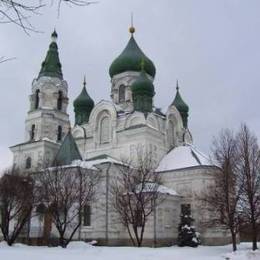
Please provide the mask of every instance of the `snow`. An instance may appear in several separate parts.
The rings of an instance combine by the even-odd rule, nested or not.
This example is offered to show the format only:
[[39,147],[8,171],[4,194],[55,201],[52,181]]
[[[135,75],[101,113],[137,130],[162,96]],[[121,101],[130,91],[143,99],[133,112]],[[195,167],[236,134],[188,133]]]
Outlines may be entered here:
[[213,165],[207,156],[206,156],[196,149],[193,145],[188,144],[184,144],[186,145],[176,147],[171,150],[168,154],[166,154],[160,162],[156,170],[158,172],[162,171],[166,171],[180,169],[190,167],[198,166],[202,165],[207,166]]
[[93,260],[104,260],[102,259],[111,260],[157,260],[161,259],[166,260],[219,260],[223,259],[238,260],[260,260],[260,251],[251,251],[251,244],[247,243],[244,243],[238,246],[239,250],[235,253],[231,253],[231,245],[210,247],[211,246],[199,246],[198,248],[180,247],[175,246],[159,248],[153,248],[113,247],[95,247],[89,244],[82,242],[71,242],[66,250],[59,247],[54,247],[52,248],[46,247],[28,246],[20,244],[16,244],[11,247],[7,246],[5,242],[1,242],[0,245],[0,259],[17,260],[37,259],[38,260],[84,260],[88,259]]
[[69,166],[77,166],[82,168],[91,169],[98,169],[94,166],[96,165],[104,163],[113,163],[120,164],[122,165],[123,163],[111,157],[107,157],[107,158],[98,159],[88,160],[84,161],[78,160],[73,161],[71,165]]
[[[142,192],[151,192],[156,191],[160,193],[165,194],[176,196],[178,196],[177,192],[174,190],[165,186],[161,185],[158,186],[158,184],[150,182],[151,183],[146,183],[146,184],[142,190]],[[136,188],[138,192],[139,186],[141,190],[141,184],[138,184]]]
[[46,141],[51,142],[56,144],[58,143],[54,140],[52,140],[46,137],[42,138],[43,141]]
[[162,185],[160,185],[158,189],[158,192],[165,194],[173,195],[174,196],[178,196],[178,193],[174,190]]

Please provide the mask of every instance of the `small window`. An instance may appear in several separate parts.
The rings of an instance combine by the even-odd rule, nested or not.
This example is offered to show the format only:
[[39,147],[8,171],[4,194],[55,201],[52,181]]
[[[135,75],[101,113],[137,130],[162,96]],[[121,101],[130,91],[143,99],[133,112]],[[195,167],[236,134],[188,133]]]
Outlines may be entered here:
[[35,125],[34,123],[31,127],[30,140],[34,140],[35,138]]
[[91,209],[90,205],[85,205],[83,209],[83,226],[91,226]]
[[26,160],[25,168],[28,169],[32,168],[31,167],[31,157],[28,157]]
[[61,141],[62,137],[62,128],[59,124],[57,134],[57,141]]
[[58,93],[57,108],[58,110],[62,110],[62,107],[63,95],[62,91],[59,91]]
[[191,205],[189,204],[181,204],[181,214],[184,215],[191,215]]
[[175,129],[174,124],[172,120],[170,120],[169,123],[169,127],[168,132],[169,142],[171,147],[174,146],[175,142]]
[[138,208],[135,212],[135,218],[137,227],[141,227],[143,224],[142,211],[139,209]]
[[110,124],[109,118],[110,117],[106,116],[102,118],[100,124],[100,143],[108,143],[110,138],[110,127],[109,123]]
[[35,95],[35,109],[38,109],[39,107],[39,95],[40,91],[41,90],[37,89]]
[[124,85],[120,85],[119,90],[119,103],[124,102],[125,102],[126,96],[126,86]]

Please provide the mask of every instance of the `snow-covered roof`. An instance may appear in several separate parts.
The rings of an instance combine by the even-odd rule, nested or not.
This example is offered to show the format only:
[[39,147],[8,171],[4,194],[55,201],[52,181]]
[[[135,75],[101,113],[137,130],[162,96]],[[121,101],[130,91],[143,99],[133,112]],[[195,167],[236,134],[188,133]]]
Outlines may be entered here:
[[213,166],[213,165],[208,157],[196,149],[193,145],[188,144],[184,144],[186,145],[176,147],[172,149],[169,153],[164,156],[160,162],[156,170],[156,172],[173,170],[185,168],[197,166]]
[[115,159],[107,155],[102,155],[100,156],[95,157],[84,161],[78,160],[73,161],[71,165],[72,166],[78,166],[82,168],[91,169],[98,169],[94,166],[96,165],[104,163],[108,163],[124,164],[118,160]]
[[[179,194],[174,190],[163,185],[160,185],[156,183],[152,182],[147,182],[143,188],[142,188],[142,192],[156,192],[154,191],[161,193],[161,194],[165,194],[175,196],[179,196]],[[141,191],[141,184],[140,184],[136,186],[136,191],[139,192],[138,189],[140,189]]]
[[178,196],[179,194],[174,190],[165,186],[161,185],[158,187],[158,192],[164,194],[172,195],[174,196]]

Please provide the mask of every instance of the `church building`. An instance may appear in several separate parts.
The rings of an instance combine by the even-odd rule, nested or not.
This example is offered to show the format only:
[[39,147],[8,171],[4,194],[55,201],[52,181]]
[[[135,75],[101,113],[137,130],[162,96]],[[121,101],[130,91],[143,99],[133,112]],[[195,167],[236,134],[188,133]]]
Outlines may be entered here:
[[[32,172],[38,169],[51,166],[55,163],[62,166],[72,166],[80,163],[81,167],[94,169],[105,177],[100,189],[104,191],[89,211],[89,214],[74,239],[91,240],[97,240],[99,244],[114,245],[129,245],[129,238],[126,229],[116,221],[115,213],[110,209],[109,184],[112,177],[118,174],[117,165],[121,164],[123,158],[136,162],[139,150],[151,153],[154,170],[162,175],[164,191],[167,198],[158,208],[149,221],[144,236],[144,244],[153,245],[156,236],[157,245],[170,245],[176,241],[182,205],[188,205],[195,220],[194,224],[201,235],[202,244],[218,245],[227,243],[229,239],[225,229],[205,227],[204,224],[211,213],[204,211],[195,195],[214,179],[214,174],[217,169],[206,156],[194,147],[191,133],[189,127],[189,107],[184,101],[177,81],[175,96],[165,112],[155,106],[154,101],[156,90],[163,89],[154,85],[156,70],[154,63],[149,59],[138,45],[134,36],[135,29],[131,26],[129,42],[119,56],[114,59],[109,69],[111,84],[110,99],[98,101],[92,99],[84,78],[81,94],[73,101],[75,122],[72,126],[67,110],[69,99],[68,95],[69,87],[62,72],[62,67],[59,57],[57,41],[58,36],[56,32],[52,33],[50,45],[45,59],[42,63],[39,74],[32,82],[31,94],[29,98],[30,105],[25,122],[25,138],[23,142],[10,148],[13,153],[14,166],[26,172]],[[30,226],[30,236],[35,237],[40,236],[38,231],[40,223],[35,220]],[[51,230],[51,235],[55,237],[55,230]]]

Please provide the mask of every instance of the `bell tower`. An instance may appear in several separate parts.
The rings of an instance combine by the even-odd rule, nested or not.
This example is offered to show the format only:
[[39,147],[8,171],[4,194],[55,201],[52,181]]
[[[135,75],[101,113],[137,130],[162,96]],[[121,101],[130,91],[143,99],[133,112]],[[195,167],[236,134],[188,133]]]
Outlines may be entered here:
[[37,169],[52,162],[59,148],[60,143],[70,127],[69,115],[67,114],[68,98],[68,87],[67,82],[63,79],[62,68],[59,58],[57,39],[58,36],[55,30],[51,36],[51,42],[45,59],[42,63],[40,72],[37,78],[32,81],[32,91],[29,97],[30,107],[25,122],[25,139],[23,143],[10,147],[14,155],[14,162],[15,166],[21,169],[25,169],[29,171]]

